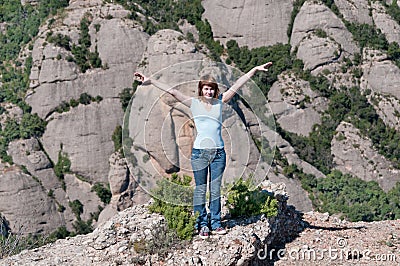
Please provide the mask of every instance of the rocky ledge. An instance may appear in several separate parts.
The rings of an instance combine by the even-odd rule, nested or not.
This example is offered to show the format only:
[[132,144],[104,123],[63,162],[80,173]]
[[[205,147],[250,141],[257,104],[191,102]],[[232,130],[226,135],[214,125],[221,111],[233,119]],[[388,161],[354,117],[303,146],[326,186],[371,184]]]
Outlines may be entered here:
[[262,215],[249,218],[235,219],[224,219],[223,223],[229,232],[225,235],[213,235],[208,239],[204,240],[196,236],[190,241],[176,244],[172,247],[162,251],[161,245],[149,251],[145,246],[149,241],[161,243],[164,237],[161,230],[165,225],[164,216],[148,212],[147,205],[137,205],[120,212],[109,220],[103,223],[91,233],[70,238],[58,240],[54,243],[31,250],[26,250],[17,255],[1,260],[0,265],[136,265],[261,265],[267,262],[259,259],[265,246],[271,247],[289,241],[299,234],[304,228],[305,224],[301,221],[299,213],[291,206],[286,205],[287,197],[283,184],[275,185],[268,183],[263,186],[278,199],[279,205],[278,215],[274,217],[266,217]]

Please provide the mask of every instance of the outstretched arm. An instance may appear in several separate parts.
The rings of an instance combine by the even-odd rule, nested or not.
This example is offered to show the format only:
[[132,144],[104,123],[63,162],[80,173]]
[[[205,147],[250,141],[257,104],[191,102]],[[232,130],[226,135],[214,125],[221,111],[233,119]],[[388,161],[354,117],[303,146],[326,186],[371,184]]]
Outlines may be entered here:
[[152,84],[161,90],[166,92],[175,97],[178,101],[182,102],[186,106],[190,107],[191,103],[191,97],[188,96],[182,93],[176,89],[156,80],[151,79],[148,77],[139,72],[135,72],[134,75],[137,80],[142,82],[142,85],[148,85]]
[[223,93],[222,97],[222,101],[225,103],[230,101],[241,87],[258,71],[268,71],[268,68],[272,65],[272,61],[264,64],[255,67],[238,79],[232,86],[229,90]]

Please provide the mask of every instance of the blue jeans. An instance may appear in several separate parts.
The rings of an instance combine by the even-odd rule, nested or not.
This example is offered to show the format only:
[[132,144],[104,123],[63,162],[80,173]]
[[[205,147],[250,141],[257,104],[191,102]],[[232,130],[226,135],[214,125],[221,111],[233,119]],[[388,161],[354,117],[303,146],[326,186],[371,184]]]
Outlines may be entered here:
[[193,201],[194,213],[198,214],[197,221],[197,226],[200,228],[208,225],[206,206],[207,176],[210,174],[209,188],[210,192],[209,206],[211,219],[211,229],[213,230],[221,227],[221,201],[220,197],[221,191],[221,185],[223,173],[226,165],[226,154],[224,148],[212,149],[198,149],[192,148],[191,162],[196,186],[194,192]]

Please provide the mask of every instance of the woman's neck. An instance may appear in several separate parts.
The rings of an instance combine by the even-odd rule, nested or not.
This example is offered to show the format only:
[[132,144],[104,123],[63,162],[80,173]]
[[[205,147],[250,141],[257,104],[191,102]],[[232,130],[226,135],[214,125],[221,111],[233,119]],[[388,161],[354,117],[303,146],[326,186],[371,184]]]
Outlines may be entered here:
[[207,103],[212,104],[214,100],[214,98],[209,98],[202,96],[200,96],[200,98],[203,102]]

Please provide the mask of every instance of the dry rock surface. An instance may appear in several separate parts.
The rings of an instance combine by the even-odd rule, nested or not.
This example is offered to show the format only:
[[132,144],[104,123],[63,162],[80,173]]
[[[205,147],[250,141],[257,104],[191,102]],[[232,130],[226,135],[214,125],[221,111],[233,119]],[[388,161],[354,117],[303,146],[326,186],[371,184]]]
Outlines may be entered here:
[[[400,261],[400,220],[371,222],[351,222],[339,219],[337,216],[330,216],[326,213],[308,212],[303,215],[303,221],[308,224],[304,231],[302,231],[296,239],[281,248],[285,251],[285,255],[275,262],[275,266],[292,265],[399,265]],[[272,253],[277,255],[277,250]]]
[[[154,239],[154,228],[159,228],[164,223],[164,219],[161,215],[148,213],[146,205],[137,205],[122,211],[103,224],[92,233],[58,241],[52,244],[32,250],[24,251],[20,254],[1,260],[0,265],[137,265],[321,265],[398,265],[400,258],[400,220],[373,222],[350,222],[331,215],[327,213],[307,212],[302,215],[296,212],[291,207],[287,208],[275,219],[260,217],[237,220],[226,220],[225,224],[228,229],[228,234],[223,236],[213,235],[207,240],[203,240],[195,236],[192,242],[168,250],[164,256],[143,253],[143,244],[147,241]],[[157,236],[162,242],[162,235]]]
[[[92,0],[71,0],[64,11],[44,23],[32,43],[21,52],[22,62],[31,54],[33,60],[30,76],[30,87],[25,99],[35,113],[48,122],[45,133],[40,139],[17,140],[10,143],[7,152],[17,166],[13,167],[0,164],[0,211],[15,232],[19,224],[27,224],[25,233],[50,232],[65,224],[70,231],[75,217],[68,206],[70,201],[77,200],[85,203],[83,216],[86,220],[102,204],[90,187],[97,182],[110,185],[113,196],[110,204],[105,207],[99,219],[104,221],[133,204],[146,202],[149,196],[135,183],[142,176],[148,176],[150,186],[155,184],[154,174],[163,175],[180,170],[179,174],[190,174],[190,150],[195,128],[185,110],[155,88],[138,88],[131,110],[130,122],[143,129],[143,124],[148,124],[146,147],[138,145],[139,138],[144,136],[144,132],[131,138],[134,145],[132,152],[137,162],[135,169],[129,169],[121,155],[116,154],[112,137],[114,130],[123,123],[123,113],[119,97],[121,90],[132,87],[132,73],[137,70],[172,85],[179,85],[186,94],[195,95],[196,86],[184,86],[211,70],[206,67],[198,71],[184,63],[191,61],[205,61],[208,65],[205,46],[188,40],[185,33],[190,32],[198,41],[199,35],[194,26],[182,21],[178,24],[183,33],[169,29],[161,30],[149,36],[139,21],[128,19],[130,12],[114,1]],[[225,44],[230,40],[236,40],[241,47],[253,48],[290,42],[291,48],[297,58],[303,60],[305,70],[310,70],[312,75],[322,74],[327,77],[332,90],[348,87],[359,86],[386,125],[399,130],[400,94],[400,70],[383,52],[365,48],[361,52],[361,65],[347,66],[346,60],[355,58],[360,49],[340,17],[321,1],[306,0],[289,27],[295,1],[284,0],[216,1],[201,1],[204,8],[203,18],[209,21],[215,40]],[[321,178],[326,176],[311,164],[300,159],[295,148],[272,128],[257,122],[253,113],[239,102],[233,108],[243,115],[244,121],[228,120],[224,137],[230,157],[225,176],[233,178],[240,176],[244,169],[254,170],[259,163],[260,154],[252,138],[265,137],[272,148],[276,148],[289,164],[294,164],[305,173]],[[320,122],[329,102],[312,90],[308,82],[292,77],[283,81],[284,72],[272,86],[267,99],[260,99],[268,104],[282,129],[307,137]],[[365,180],[377,180],[383,189],[388,190],[399,180],[399,175],[386,160],[379,155],[366,136],[360,136],[353,125],[337,127],[341,135],[333,140],[331,150],[338,168]],[[381,1],[355,0],[335,0],[335,4],[345,20],[377,26],[387,40],[400,43],[400,26],[387,13]],[[87,16],[90,20],[89,32],[91,44],[89,51],[98,51],[103,66],[82,73],[78,65],[70,61],[71,51],[46,40],[49,33],[60,34],[71,37],[71,43],[78,44],[80,36],[80,20]],[[312,210],[311,201],[297,179],[291,179],[284,175],[282,170],[266,166],[256,175],[274,182],[285,182],[290,197],[289,202],[302,211]],[[3,130],[8,119],[21,120],[24,112],[17,105],[5,102],[0,104],[5,109],[0,114],[0,123]],[[59,113],[54,111],[66,102],[77,100],[83,93],[102,97],[101,101],[81,104]],[[53,171],[61,153],[71,161],[71,169],[64,181],[58,179]],[[227,88],[235,80],[225,76],[225,71],[213,72]],[[20,0],[25,5],[40,3],[36,0]],[[8,25],[0,23],[0,32],[4,32]],[[150,108],[153,116],[146,122]],[[287,28],[293,29],[288,38]],[[392,4],[392,0],[387,0],[385,4]],[[356,78],[354,72],[362,76]]]
[[287,197],[283,184],[264,183],[264,187],[269,187],[268,191],[278,199],[278,215],[274,217],[259,216],[239,219],[229,219],[225,210],[223,223],[229,232],[225,235],[212,235],[207,241],[195,236],[193,241],[182,244],[169,249],[165,252],[161,252],[162,245],[150,252],[146,248],[146,243],[153,240],[161,244],[165,237],[159,229],[165,224],[163,216],[156,214],[149,214],[146,205],[136,205],[121,212],[102,224],[92,233],[62,240],[33,250],[25,251],[15,256],[7,258],[0,262],[0,265],[116,265],[255,265],[264,263],[257,256],[258,250],[262,249],[265,244],[270,245],[291,239],[301,231],[305,225],[299,218],[300,217],[293,207],[286,205]]

